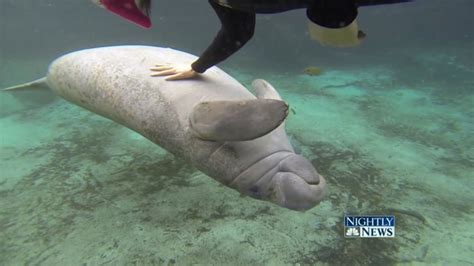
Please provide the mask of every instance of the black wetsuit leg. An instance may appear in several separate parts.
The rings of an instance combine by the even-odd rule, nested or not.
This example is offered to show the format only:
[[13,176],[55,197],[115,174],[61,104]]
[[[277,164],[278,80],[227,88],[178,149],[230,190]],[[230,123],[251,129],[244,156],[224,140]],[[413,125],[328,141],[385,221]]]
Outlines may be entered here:
[[220,30],[211,44],[203,53],[198,60],[192,64],[192,69],[198,73],[202,73],[211,67],[223,61],[236,52],[247,42],[252,38],[255,29],[256,13],[245,12],[225,7],[215,3],[211,0],[208,1],[214,9],[220,20],[222,25]]

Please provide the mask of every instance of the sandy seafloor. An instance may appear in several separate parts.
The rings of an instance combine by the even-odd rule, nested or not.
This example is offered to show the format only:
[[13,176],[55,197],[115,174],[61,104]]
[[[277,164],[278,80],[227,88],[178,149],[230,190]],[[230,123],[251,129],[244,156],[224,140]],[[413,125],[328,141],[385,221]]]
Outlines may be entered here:
[[[324,69],[322,75],[310,76],[301,73],[227,68],[229,73],[247,86],[256,78],[264,78],[274,85],[292,108],[286,126],[292,141],[328,180],[328,196],[320,205],[305,213],[286,210],[271,204],[240,196],[237,192],[221,185],[137,134],[121,126],[59,99],[25,93],[1,94],[0,227],[0,265],[7,265],[369,265],[473,265],[474,243],[473,221],[474,105],[473,79],[459,78],[456,84],[437,83],[412,76],[417,82],[401,82],[401,75],[394,66],[373,65],[356,69]],[[344,239],[342,218],[344,213],[361,214],[394,214],[397,220],[396,237],[392,239]],[[418,65],[431,67],[434,74],[451,75],[435,69],[442,67],[456,73],[472,74],[472,65],[463,65],[450,55],[429,53],[416,55]],[[40,73],[48,62],[7,61],[4,65],[5,86],[18,82],[17,71]]]

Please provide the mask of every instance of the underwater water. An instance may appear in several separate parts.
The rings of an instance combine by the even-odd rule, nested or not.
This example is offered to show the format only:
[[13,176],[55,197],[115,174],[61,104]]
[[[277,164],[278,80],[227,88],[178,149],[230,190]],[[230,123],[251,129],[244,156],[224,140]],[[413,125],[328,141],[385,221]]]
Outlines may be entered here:
[[[256,35],[245,47],[219,66],[249,89],[253,79],[263,78],[272,84],[291,107],[285,128],[294,146],[327,180],[327,195],[319,205],[306,212],[291,211],[270,203],[246,197],[212,179],[185,162],[131,130],[61,99],[46,90],[1,92],[0,100],[0,265],[386,265],[474,265],[473,192],[474,178],[474,0],[437,1],[418,0],[413,3],[359,9],[359,26],[369,35],[360,47],[342,49],[319,46],[308,38],[304,9],[257,17]],[[63,0],[0,0],[0,89],[44,77],[50,62],[68,52],[107,45],[140,44],[168,47],[198,55],[207,47],[220,25],[207,1],[176,0],[154,1],[152,13],[153,29],[144,30],[111,15],[87,1]],[[344,214],[369,215],[395,215],[397,235],[393,238],[344,238]]]

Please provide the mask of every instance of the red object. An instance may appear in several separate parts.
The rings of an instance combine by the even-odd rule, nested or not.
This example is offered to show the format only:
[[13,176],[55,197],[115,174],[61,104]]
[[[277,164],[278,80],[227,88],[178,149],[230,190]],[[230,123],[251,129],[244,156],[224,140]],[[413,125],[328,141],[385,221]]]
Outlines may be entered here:
[[136,4],[134,0],[101,0],[101,2],[107,10],[108,10],[124,18],[145,28],[151,28],[151,22],[150,18],[141,11]]

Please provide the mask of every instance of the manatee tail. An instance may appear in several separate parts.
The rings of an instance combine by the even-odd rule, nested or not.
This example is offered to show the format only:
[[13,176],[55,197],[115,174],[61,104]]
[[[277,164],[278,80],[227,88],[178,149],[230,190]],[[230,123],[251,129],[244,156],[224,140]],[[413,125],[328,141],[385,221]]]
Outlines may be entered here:
[[[6,104],[0,108],[0,117],[16,113],[18,111],[26,110],[34,108],[39,108],[51,103],[57,99],[57,96],[50,90],[45,77],[30,82],[6,88],[0,90],[0,100]],[[9,96],[13,101],[2,99],[8,99]]]
[[44,77],[30,82],[2,89],[1,90],[1,91],[24,90],[36,90],[40,88],[49,88],[46,77]]

